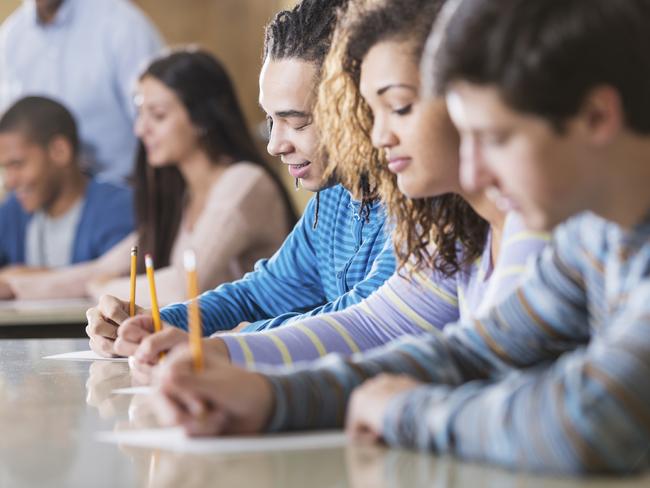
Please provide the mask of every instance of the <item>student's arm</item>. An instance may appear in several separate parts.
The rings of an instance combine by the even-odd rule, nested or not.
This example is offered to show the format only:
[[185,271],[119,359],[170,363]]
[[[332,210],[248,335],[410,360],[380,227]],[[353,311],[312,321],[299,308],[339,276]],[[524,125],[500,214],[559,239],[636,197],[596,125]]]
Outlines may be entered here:
[[276,413],[270,428],[279,429],[341,425],[348,398],[353,389],[370,377],[382,373],[406,374],[424,382],[455,387],[469,381],[500,377],[512,371],[513,366],[519,368],[542,367],[562,354],[588,342],[590,335],[585,293],[575,254],[579,253],[580,244],[566,237],[572,245],[561,247],[574,253],[570,255],[548,247],[517,291],[499,305],[485,319],[464,322],[446,327],[444,331],[424,338],[406,339],[363,355],[356,355],[347,360],[334,357],[323,358],[318,366],[291,374],[269,375],[277,398]]
[[89,282],[98,278],[128,273],[130,248],[136,243],[137,236],[133,233],[123,239],[100,258],[92,261],[77,264],[66,268],[25,275],[14,275],[6,278],[17,299],[77,298],[88,296],[87,289]]
[[[257,263],[253,272],[247,274],[240,280],[220,286],[201,295],[200,300],[202,322],[205,336],[221,330],[230,330],[243,321],[255,321],[275,317],[289,310],[309,310],[323,303],[326,299],[316,260],[313,242],[313,215],[315,202],[313,198],[308,204],[304,214],[278,251],[269,260],[262,260]],[[170,324],[187,330],[187,307],[184,302],[166,307],[161,310],[162,319]]]
[[[219,335],[226,345],[230,360],[234,363],[251,367],[261,364],[287,364],[304,360],[312,360],[331,352],[350,354],[375,348],[404,335],[414,335],[440,328],[459,319],[457,275],[447,278],[438,273],[408,272],[410,268],[400,274],[395,274],[369,298],[340,312],[321,315],[304,320],[292,322],[274,331],[267,331],[257,334]],[[492,297],[485,297],[480,303],[482,309],[490,301],[498,303],[512,291],[518,283],[527,260],[534,259],[548,242],[548,236],[528,232],[518,218],[510,216],[506,221],[500,255],[495,268],[489,280],[488,290],[494,290]],[[466,310],[467,316],[477,316],[480,310]]]
[[453,452],[466,459],[487,461],[512,467],[547,471],[580,472],[610,471],[629,472],[645,469],[650,458],[650,388],[647,383],[650,372],[650,315],[648,311],[649,282],[635,290],[629,302],[629,311],[608,326],[608,332],[594,338],[588,346],[567,354],[554,363],[515,372],[496,382],[482,381],[469,383],[459,388],[444,386],[423,386],[393,398],[383,422],[383,436],[389,444],[445,452]]
[[410,276],[404,271],[403,276],[396,273],[382,286],[367,299],[340,312],[325,314],[292,323],[280,328],[253,334],[225,334],[218,337],[225,342],[232,363],[252,367],[264,364],[289,364],[300,361],[313,360],[332,352],[350,354],[371,349],[387,343],[398,337],[411,334],[415,335],[441,328],[448,323],[458,319],[458,306],[456,276],[444,279],[441,275],[436,282],[432,277],[416,271]]
[[371,269],[364,279],[355,284],[352,289],[333,300],[323,304],[309,309],[305,313],[295,312],[284,313],[271,319],[254,322],[243,329],[244,332],[250,332],[271,329],[322,314],[340,311],[363,300],[368,297],[384,283],[395,272],[395,259],[391,242],[388,238],[381,249],[377,250]]

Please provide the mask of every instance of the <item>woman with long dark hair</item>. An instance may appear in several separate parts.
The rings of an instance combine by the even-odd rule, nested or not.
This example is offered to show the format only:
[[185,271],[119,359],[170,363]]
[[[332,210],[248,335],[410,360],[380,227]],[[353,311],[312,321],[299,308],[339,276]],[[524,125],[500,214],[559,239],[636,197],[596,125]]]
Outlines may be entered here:
[[[146,252],[154,257],[159,303],[166,304],[185,298],[185,284],[182,272],[182,252],[190,247],[197,253],[200,287],[204,291],[224,282],[240,278],[258,259],[269,256],[280,246],[296,219],[287,194],[276,175],[266,166],[248,129],[229,76],[220,62],[207,52],[195,49],[182,49],[167,54],[153,61],[139,78],[135,100],[138,110],[135,131],[141,142],[134,175],[136,207],[136,231],[98,260],[61,271],[32,275],[22,283],[19,276],[12,284],[18,298],[62,297],[112,295],[128,298],[129,248],[138,244],[138,272],[144,272],[143,258]],[[145,276],[139,276],[137,282],[137,302],[148,305],[149,297]]]

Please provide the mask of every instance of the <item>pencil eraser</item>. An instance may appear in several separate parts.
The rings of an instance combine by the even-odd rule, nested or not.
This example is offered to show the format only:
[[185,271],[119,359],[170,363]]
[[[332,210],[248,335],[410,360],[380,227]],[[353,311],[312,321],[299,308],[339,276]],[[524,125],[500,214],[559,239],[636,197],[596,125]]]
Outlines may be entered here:
[[184,266],[187,272],[188,271],[195,271],[196,269],[196,258],[195,254],[193,250],[186,250],[184,253]]

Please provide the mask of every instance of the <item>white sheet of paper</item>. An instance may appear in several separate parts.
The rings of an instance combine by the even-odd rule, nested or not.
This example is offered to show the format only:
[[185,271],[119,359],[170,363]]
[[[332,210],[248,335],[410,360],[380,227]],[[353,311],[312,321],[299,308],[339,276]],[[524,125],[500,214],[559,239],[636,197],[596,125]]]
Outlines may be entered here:
[[151,395],[155,393],[156,389],[150,386],[137,386],[135,387],[121,388],[112,390],[111,394],[126,395]]
[[88,350],[86,351],[78,351],[60,354],[53,355],[44,357],[43,359],[65,360],[78,361],[99,361],[122,362],[127,362],[129,359],[120,357],[116,358],[108,358],[100,356],[93,351]]
[[334,448],[344,446],[347,441],[345,434],[341,431],[318,431],[307,433],[269,434],[264,436],[216,437],[209,438],[203,437],[189,438],[181,428],[167,428],[165,429],[155,429],[109,432],[99,432],[96,436],[97,441],[145,448],[158,449],[182,453],[202,454],[259,452]]

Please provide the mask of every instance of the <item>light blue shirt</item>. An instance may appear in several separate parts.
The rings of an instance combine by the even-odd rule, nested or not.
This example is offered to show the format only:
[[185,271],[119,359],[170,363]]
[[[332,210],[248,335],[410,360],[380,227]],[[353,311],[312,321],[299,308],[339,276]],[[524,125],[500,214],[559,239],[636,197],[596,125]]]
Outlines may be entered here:
[[160,52],[163,39],[145,15],[127,0],[64,0],[52,22],[43,25],[38,17],[34,0],[26,0],[0,27],[0,110],[4,110],[19,98],[29,95],[47,96],[56,99],[68,107],[74,115],[79,126],[84,159],[89,164],[91,172],[106,180],[121,181],[132,174],[137,141],[133,133],[134,111],[132,100],[135,81],[152,57]]

